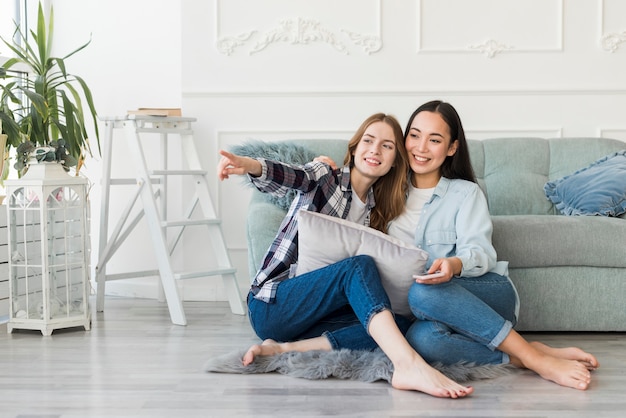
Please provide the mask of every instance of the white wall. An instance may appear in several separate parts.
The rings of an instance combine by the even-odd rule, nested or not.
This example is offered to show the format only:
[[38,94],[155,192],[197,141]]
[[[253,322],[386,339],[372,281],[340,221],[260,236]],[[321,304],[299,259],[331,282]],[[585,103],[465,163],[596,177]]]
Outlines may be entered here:
[[[182,106],[185,115],[196,117],[196,139],[203,163],[211,172],[215,170],[218,150],[249,138],[274,139],[325,137],[346,137],[372,112],[383,111],[394,114],[404,123],[417,105],[437,97],[452,102],[459,110],[469,137],[482,138],[497,136],[606,136],[626,140],[626,3],[619,0],[266,0],[103,1],[65,0],[54,2],[59,39],[72,45],[93,34],[93,42],[72,68],[90,81],[101,115],[119,115],[139,106]],[[219,184],[216,179],[211,186],[216,206],[223,219],[228,247],[238,269],[242,292],[247,288],[245,213],[249,193],[235,180]],[[186,297],[224,300],[219,280],[203,280],[200,294],[196,284],[186,285]],[[184,265],[191,268],[205,254],[204,242],[185,241]],[[144,245],[110,266],[123,271],[135,259],[151,264],[149,247]],[[89,174],[98,183],[99,161],[89,162]],[[94,186],[94,226],[98,217],[98,186]],[[154,281],[145,291],[153,293]],[[121,155],[112,162],[121,165]]]
[[[181,107],[181,1],[163,0],[62,0],[53,2],[55,17],[55,45],[59,45],[58,54],[62,55],[73,50],[91,38],[91,45],[67,61],[68,71],[81,75],[89,83],[100,118],[124,116],[128,110],[140,107]],[[136,231],[116,253],[107,267],[107,274],[157,268],[145,224],[141,223]],[[86,165],[84,172],[93,183],[91,194],[93,267],[97,264],[99,238],[101,158],[96,154]],[[153,297],[157,295],[156,280],[150,280],[148,285],[142,285],[147,280],[136,280],[132,283],[114,282],[106,285],[109,293]],[[116,137],[113,148],[114,156],[112,164],[115,177],[134,177],[134,170],[123,141]],[[109,233],[125,205],[130,188],[112,194],[113,207],[111,211]],[[99,124],[101,142],[106,142],[104,122]]]

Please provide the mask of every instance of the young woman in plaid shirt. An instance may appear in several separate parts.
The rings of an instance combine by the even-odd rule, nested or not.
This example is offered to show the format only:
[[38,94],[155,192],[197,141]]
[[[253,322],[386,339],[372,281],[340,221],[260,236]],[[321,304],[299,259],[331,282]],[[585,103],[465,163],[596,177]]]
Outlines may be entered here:
[[300,192],[292,204],[253,282],[248,298],[249,319],[257,335],[264,340],[262,344],[252,346],[244,356],[243,363],[250,364],[258,355],[271,355],[287,351],[382,348],[394,365],[392,386],[399,389],[423,391],[434,396],[457,398],[470,394],[474,389],[454,382],[426,363],[407,342],[403,335],[410,323],[408,319],[393,314],[374,261],[368,256],[356,256],[294,278],[293,271],[298,258],[297,239],[297,214],[299,210],[309,210],[354,221],[386,232],[387,223],[401,213],[404,207],[408,167],[402,129],[395,117],[380,113],[366,119],[349,142],[343,169],[335,170],[319,161],[297,166],[272,161],[238,156],[221,150],[222,158],[218,165],[218,176],[221,181],[232,175],[247,175],[260,191],[281,195],[292,188]]

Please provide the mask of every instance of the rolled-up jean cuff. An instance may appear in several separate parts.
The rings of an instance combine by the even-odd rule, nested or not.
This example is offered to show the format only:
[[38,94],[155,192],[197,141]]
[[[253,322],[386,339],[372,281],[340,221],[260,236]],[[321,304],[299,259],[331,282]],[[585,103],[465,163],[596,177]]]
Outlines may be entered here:
[[337,341],[333,335],[333,333],[329,331],[324,331],[321,336],[325,336],[328,340],[331,346],[333,351],[339,349],[339,346]]
[[496,336],[492,339],[488,345],[488,348],[493,351],[497,349],[501,345],[504,340],[509,334],[513,327],[511,322],[507,320],[504,324],[501,329]]
[[510,356],[507,354],[503,352],[502,353],[502,364],[510,364]]
[[383,303],[383,304],[374,305],[371,309],[367,316],[366,322],[364,326],[365,326],[366,331],[370,336],[369,329],[369,325],[371,321],[372,317],[383,311],[387,310],[391,312],[393,317],[394,316],[393,311],[392,311],[390,306],[388,306]]

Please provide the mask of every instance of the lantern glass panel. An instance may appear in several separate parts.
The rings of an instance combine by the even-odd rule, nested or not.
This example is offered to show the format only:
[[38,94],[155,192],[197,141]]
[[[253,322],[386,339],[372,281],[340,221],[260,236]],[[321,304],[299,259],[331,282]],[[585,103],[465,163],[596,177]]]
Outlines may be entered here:
[[[82,325],[89,330],[90,320],[88,299],[89,267],[89,248],[88,244],[86,183],[73,179],[67,184],[51,182],[44,177],[41,181],[31,176],[27,185],[12,188],[8,201],[10,242],[11,308],[8,330],[15,328],[40,329],[44,335],[49,335],[53,329]],[[60,173],[59,179],[64,179],[65,173]]]

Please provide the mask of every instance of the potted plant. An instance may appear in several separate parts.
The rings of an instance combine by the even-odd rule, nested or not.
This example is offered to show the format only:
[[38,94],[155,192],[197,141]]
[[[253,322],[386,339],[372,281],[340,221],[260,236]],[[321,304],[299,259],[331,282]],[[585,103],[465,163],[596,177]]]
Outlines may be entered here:
[[[67,72],[65,60],[85,48],[91,40],[68,54],[61,58],[52,55],[53,43],[53,8],[50,6],[49,19],[46,23],[41,2],[39,4],[36,30],[26,31],[17,25],[12,41],[0,38],[16,56],[7,60],[0,68],[0,119],[3,123],[2,128],[7,137],[7,145],[16,149],[16,160],[15,167],[21,176],[30,163],[36,161],[56,161],[61,163],[67,171],[71,167],[76,166],[77,173],[86,156],[92,153],[87,131],[86,119],[93,123],[98,149],[100,150],[97,116],[90,89],[81,77]],[[27,69],[27,74],[14,70],[15,66]]]

